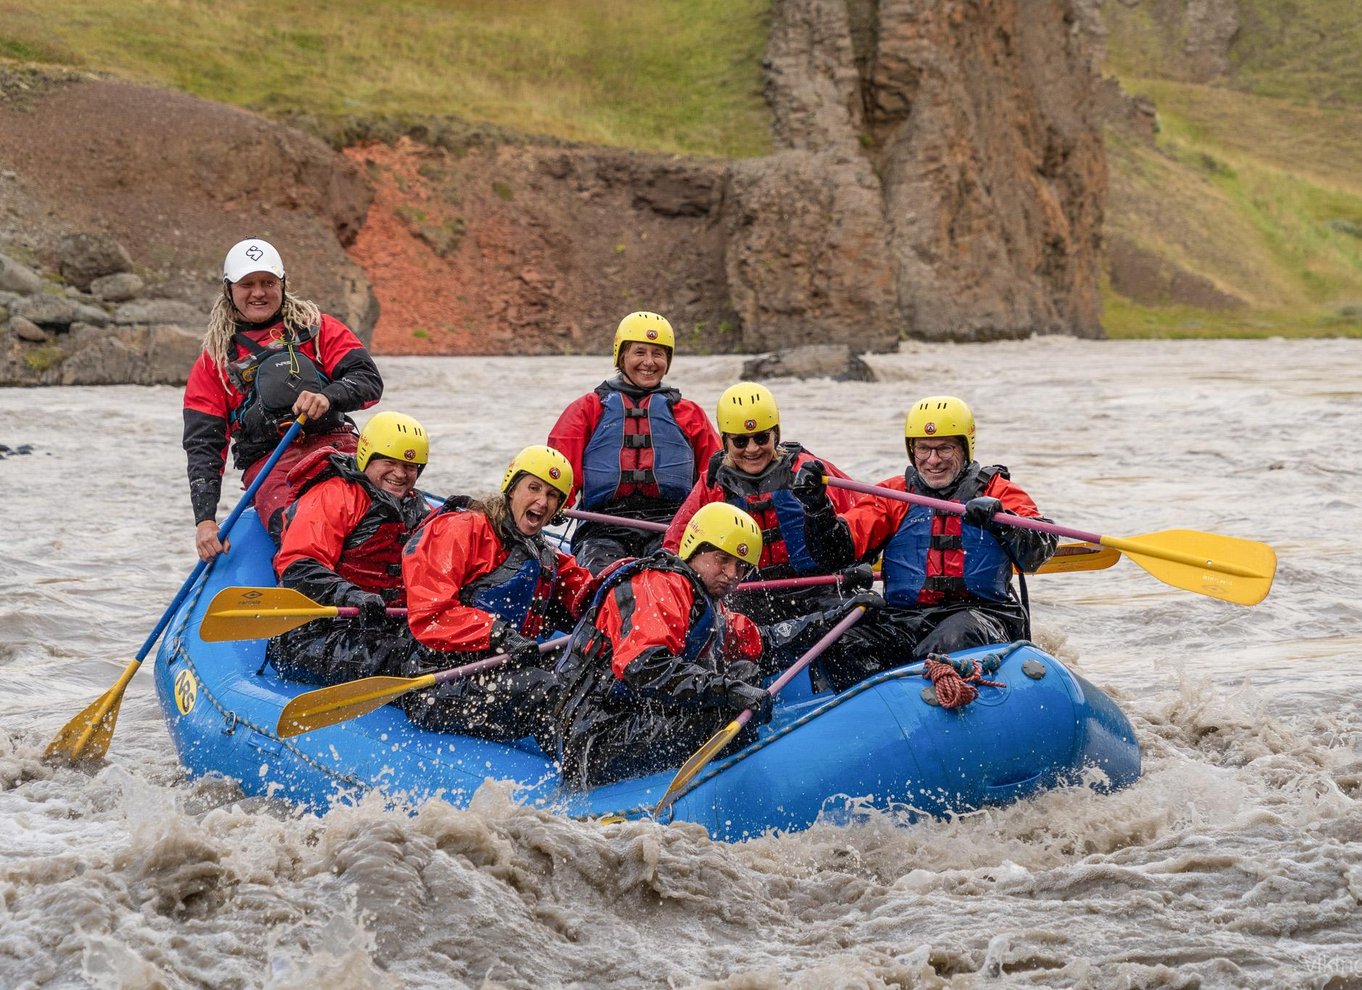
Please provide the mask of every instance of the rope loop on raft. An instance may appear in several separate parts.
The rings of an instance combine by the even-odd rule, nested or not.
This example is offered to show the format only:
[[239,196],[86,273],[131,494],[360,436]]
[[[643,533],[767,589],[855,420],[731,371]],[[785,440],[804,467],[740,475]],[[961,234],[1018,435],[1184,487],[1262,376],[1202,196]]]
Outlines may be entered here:
[[978,696],[977,684],[1001,688],[1007,686],[1003,683],[984,679],[985,668],[990,673],[998,668],[999,663],[983,664],[974,659],[955,659],[943,654],[929,654],[924,661],[923,676],[931,679],[938,702],[943,708],[952,709],[961,708],[973,702]]

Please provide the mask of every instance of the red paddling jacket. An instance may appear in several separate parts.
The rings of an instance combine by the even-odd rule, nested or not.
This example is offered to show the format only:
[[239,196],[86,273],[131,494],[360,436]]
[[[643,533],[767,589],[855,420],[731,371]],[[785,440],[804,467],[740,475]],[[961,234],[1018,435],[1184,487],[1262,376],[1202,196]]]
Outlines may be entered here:
[[353,456],[333,454],[316,461],[302,461],[290,476],[315,474],[303,487],[303,495],[287,509],[281,543],[273,565],[282,585],[297,590],[324,605],[355,605],[356,592],[381,594],[390,607],[405,607],[406,599],[402,578],[401,555],[406,543],[430,509],[423,495],[415,490],[401,501],[373,485],[356,467]]
[[[230,442],[236,468],[243,470],[270,453],[280,440],[278,431],[265,432],[243,428],[241,414],[254,400],[251,371],[266,357],[285,349],[283,320],[267,327],[240,325],[233,339],[234,359],[227,369],[213,363],[208,354],[202,352],[190,371],[185,388],[183,446],[187,453],[189,486],[196,524],[215,517]],[[315,390],[326,395],[336,416],[373,405],[381,397],[383,386],[379,371],[362,343],[344,323],[323,313],[319,326],[304,332],[295,343],[296,351],[310,360],[320,377]],[[349,425],[332,423],[323,429],[353,429]]]
[[410,627],[418,640],[431,649],[456,652],[490,651],[490,633],[498,617],[525,636],[537,639],[553,631],[555,606],[573,621],[580,615],[595,586],[595,578],[570,555],[555,548],[541,535],[529,538],[516,531],[509,516],[499,531],[484,513],[467,509],[470,499],[457,495],[429,517],[408,546],[402,560],[402,571],[407,590]]

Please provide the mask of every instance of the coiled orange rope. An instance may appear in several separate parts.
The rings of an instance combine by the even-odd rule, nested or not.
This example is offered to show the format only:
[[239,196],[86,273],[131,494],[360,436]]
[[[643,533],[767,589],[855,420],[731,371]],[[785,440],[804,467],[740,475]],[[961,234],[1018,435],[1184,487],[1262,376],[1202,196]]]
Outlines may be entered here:
[[931,680],[940,707],[951,709],[960,708],[973,702],[978,696],[976,685],[1006,687],[1004,683],[984,679],[982,667],[977,660],[964,662],[970,671],[968,676],[963,676],[956,663],[944,655],[932,654],[925,659],[923,676]]

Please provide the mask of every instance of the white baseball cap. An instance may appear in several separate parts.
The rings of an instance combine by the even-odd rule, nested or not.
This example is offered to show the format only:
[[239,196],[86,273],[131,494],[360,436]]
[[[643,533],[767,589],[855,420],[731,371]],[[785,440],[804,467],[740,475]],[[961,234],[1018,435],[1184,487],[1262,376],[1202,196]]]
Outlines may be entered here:
[[264,272],[274,275],[282,281],[285,277],[285,269],[279,252],[268,242],[258,238],[248,238],[237,243],[229,250],[224,261],[223,278],[227,283],[234,283],[255,272]]

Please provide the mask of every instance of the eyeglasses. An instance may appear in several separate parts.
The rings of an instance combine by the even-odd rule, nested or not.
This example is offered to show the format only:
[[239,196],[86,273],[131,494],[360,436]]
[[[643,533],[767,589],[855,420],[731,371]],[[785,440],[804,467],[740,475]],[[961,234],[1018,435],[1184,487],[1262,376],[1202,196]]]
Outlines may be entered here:
[[767,444],[772,435],[771,431],[767,430],[751,434],[739,435],[728,435],[727,438],[733,445],[738,450],[744,449],[748,446],[749,442],[754,443],[758,446],[763,446]]
[[925,461],[934,455],[940,460],[949,460],[961,451],[958,444],[950,443],[932,446],[927,446],[921,443],[916,443],[913,448],[915,457],[919,457]]

